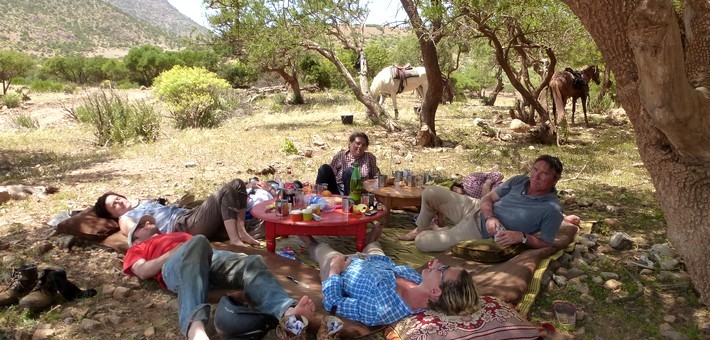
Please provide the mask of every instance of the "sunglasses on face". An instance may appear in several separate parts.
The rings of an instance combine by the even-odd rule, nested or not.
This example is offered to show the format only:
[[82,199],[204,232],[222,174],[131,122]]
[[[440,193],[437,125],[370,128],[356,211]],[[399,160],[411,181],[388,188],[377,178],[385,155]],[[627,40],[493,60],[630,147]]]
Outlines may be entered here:
[[448,265],[442,265],[436,268],[440,271],[440,275],[441,279],[440,285],[443,285],[444,281],[444,271],[451,266]]

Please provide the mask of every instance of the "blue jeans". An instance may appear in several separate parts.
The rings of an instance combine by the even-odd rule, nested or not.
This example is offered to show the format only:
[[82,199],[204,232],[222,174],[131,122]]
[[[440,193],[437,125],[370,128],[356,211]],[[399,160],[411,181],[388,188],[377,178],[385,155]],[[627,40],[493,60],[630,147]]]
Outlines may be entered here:
[[269,271],[262,257],[258,255],[250,255],[218,250],[213,250],[207,238],[202,235],[196,235],[177,249],[170,257],[162,267],[162,275],[167,288],[178,295],[178,309],[180,330],[186,335],[191,321],[202,321],[207,324],[210,313],[210,306],[207,302],[208,289],[212,287],[230,289],[243,289],[250,300],[260,312],[272,315],[279,320],[288,308],[295,305],[296,301],[289,296]]

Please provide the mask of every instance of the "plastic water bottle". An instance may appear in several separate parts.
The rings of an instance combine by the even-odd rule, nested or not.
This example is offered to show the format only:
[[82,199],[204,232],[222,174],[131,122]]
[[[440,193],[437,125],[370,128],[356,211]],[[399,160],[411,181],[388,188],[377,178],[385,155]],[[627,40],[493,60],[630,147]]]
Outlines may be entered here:
[[291,246],[286,246],[282,248],[277,250],[276,249],[276,254],[277,254],[283,257],[296,260],[296,258],[295,254]]
[[502,232],[507,230],[501,225],[499,226],[498,226],[496,230],[496,234],[494,236],[494,241],[498,242],[498,238],[501,233]]

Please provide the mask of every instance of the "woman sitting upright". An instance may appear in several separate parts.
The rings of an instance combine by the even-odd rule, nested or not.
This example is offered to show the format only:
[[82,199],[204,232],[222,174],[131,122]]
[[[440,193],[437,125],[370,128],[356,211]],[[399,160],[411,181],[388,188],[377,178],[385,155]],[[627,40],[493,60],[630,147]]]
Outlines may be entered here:
[[367,152],[369,144],[369,138],[364,132],[355,132],[350,135],[348,150],[342,150],[335,155],[329,164],[324,164],[319,168],[316,180],[316,184],[327,184],[329,191],[343,195],[350,195],[350,190],[349,185],[350,179],[353,169],[353,163],[358,163],[360,167],[360,172],[363,180],[375,178],[379,173],[376,158],[374,154]]

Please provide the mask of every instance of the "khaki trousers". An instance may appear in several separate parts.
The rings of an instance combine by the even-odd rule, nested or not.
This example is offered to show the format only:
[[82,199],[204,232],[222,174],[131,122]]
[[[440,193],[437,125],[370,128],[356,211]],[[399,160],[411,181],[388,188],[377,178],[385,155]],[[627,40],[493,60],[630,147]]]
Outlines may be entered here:
[[[482,238],[480,230],[480,200],[456,193],[442,186],[428,186],[423,190],[421,210],[416,222],[417,228],[424,231],[417,235],[415,243],[418,250],[424,252],[434,252],[447,251],[455,244],[461,241]],[[445,217],[454,222],[455,226],[438,230],[429,230],[431,221],[438,211]]]

